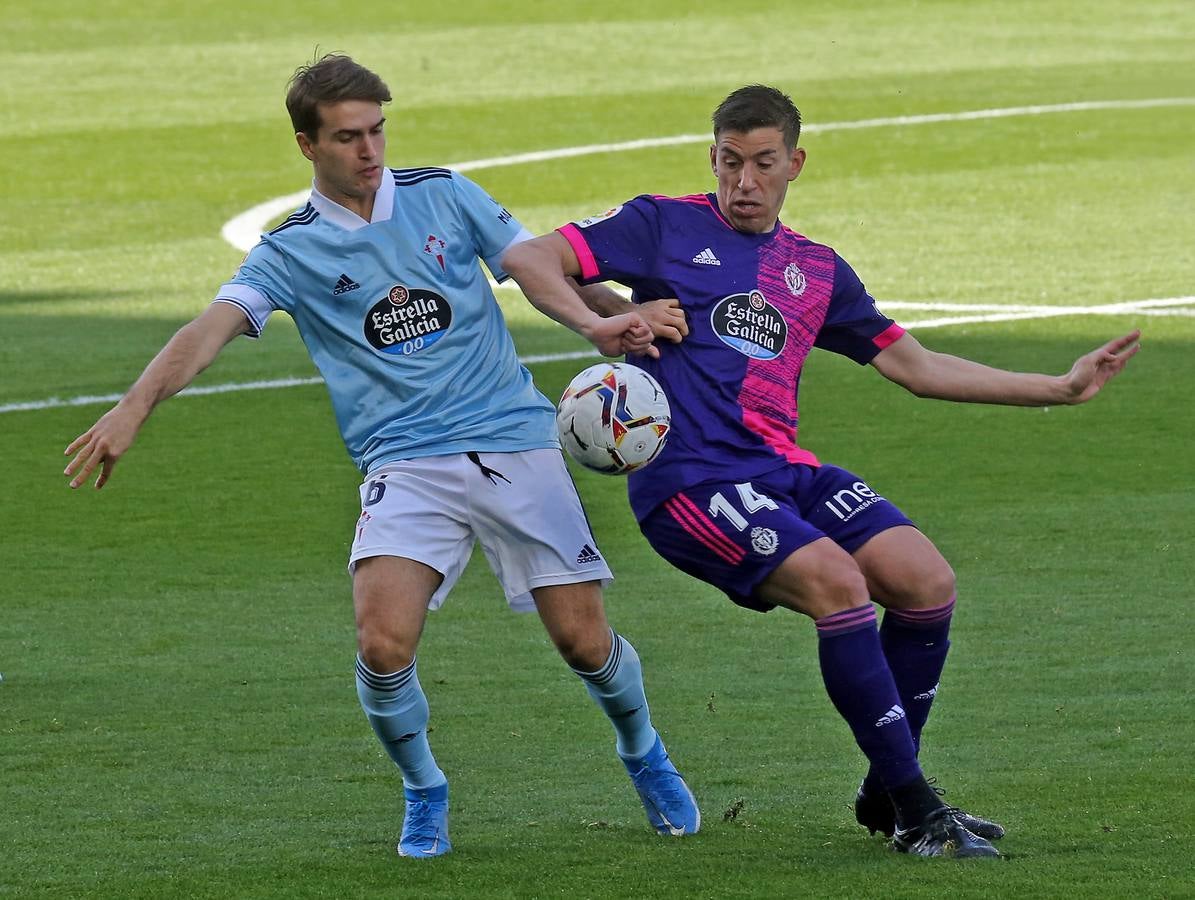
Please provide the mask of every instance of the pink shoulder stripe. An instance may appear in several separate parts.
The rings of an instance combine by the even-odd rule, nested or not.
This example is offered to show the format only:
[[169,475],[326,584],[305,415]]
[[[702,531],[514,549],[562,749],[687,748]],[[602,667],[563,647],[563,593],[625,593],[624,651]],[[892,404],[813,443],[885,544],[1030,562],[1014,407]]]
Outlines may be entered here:
[[906,330],[896,323],[892,323],[888,328],[872,339],[875,346],[881,350],[885,349],[905,334]]
[[704,194],[694,194],[684,196],[674,197],[666,195],[652,195],[653,199],[662,200],[668,200],[706,206],[710,205],[708,197]]
[[568,242],[576,255],[581,269],[581,278],[586,279],[596,278],[599,274],[599,269],[594,256],[578,227],[574,224],[569,223],[556,229]]
[[677,197],[673,197],[665,195],[652,195],[655,200],[665,200],[706,207],[729,229],[734,230],[732,226],[715,204],[711,202],[708,195],[703,193]]

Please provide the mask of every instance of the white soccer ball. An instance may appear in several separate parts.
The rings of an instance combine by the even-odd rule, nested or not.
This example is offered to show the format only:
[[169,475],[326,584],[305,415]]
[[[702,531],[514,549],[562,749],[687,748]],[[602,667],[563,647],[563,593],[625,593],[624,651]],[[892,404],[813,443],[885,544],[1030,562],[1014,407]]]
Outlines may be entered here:
[[653,377],[638,367],[624,363],[603,362],[585,369],[572,379],[558,403],[556,419],[562,445],[571,456],[587,468],[604,474],[622,475],[643,467],[655,459],[664,446],[671,423],[669,403],[661,387]]

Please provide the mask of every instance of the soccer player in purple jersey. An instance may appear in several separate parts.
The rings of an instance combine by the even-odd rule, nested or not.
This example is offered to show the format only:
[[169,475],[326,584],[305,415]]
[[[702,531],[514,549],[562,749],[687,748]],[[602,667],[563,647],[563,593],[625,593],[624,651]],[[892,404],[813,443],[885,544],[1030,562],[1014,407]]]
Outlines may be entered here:
[[[923,775],[918,760],[919,743],[944,667],[955,597],[955,574],[934,545],[895,506],[853,473],[825,464],[797,443],[797,392],[803,363],[814,346],[844,355],[924,398],[1029,406],[1076,404],[1090,400],[1138,351],[1136,330],[1079,358],[1064,376],[1015,373],[930,350],[878,310],[855,273],[830,247],[813,242],[778,222],[788,186],[800,174],[807,154],[797,146],[801,117],[789,97],[774,88],[754,84],[731,93],[714,112],[710,159],[718,190],[684,197],[643,196],[513,248],[503,262],[531,299],[547,299],[569,291],[566,274],[587,283],[612,279],[633,288],[633,302],[653,304],[652,318],[664,321],[660,306],[686,318],[683,342],[659,346],[659,356],[636,361],[659,380],[672,401],[673,425],[667,445],[648,471],[629,476],[631,508],[651,546],[673,565],[723,590],[736,604],[762,612],[781,605],[815,620],[824,687],[870,763],[854,805],[859,824],[892,837],[895,850],[926,856],[998,856],[991,841],[1003,836],[1003,827],[945,804]],[[626,302],[605,299],[597,311],[615,315]],[[879,628],[873,602],[886,609]]]

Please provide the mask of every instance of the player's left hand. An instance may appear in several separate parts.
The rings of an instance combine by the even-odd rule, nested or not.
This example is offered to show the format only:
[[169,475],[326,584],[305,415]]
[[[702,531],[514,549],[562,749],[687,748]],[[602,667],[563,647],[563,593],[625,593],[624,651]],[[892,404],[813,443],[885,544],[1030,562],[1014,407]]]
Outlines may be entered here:
[[689,333],[689,327],[683,310],[678,299],[672,298],[666,298],[638,303],[636,309],[652,330],[655,338],[667,340],[679,344]]
[[627,354],[648,356],[658,359],[659,352],[652,344],[654,336],[650,327],[638,313],[632,312],[598,319],[589,333],[585,335],[603,355],[611,357]]
[[1078,359],[1064,379],[1069,396],[1067,402],[1073,405],[1085,402],[1095,396],[1109,380],[1121,372],[1130,360],[1140,349],[1140,330],[1135,331],[1111,341]]

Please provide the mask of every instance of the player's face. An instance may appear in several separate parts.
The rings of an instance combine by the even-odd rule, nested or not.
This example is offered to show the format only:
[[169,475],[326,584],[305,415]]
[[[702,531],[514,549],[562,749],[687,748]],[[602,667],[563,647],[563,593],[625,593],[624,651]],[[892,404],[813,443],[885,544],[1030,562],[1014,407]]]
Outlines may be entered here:
[[330,199],[354,209],[367,201],[371,204],[373,196],[380,187],[384,162],[385,138],[383,131],[384,118],[379,104],[371,101],[348,100],[319,106],[321,124],[315,141],[310,141],[303,132],[295,135],[301,151],[313,164],[317,189]]
[[788,184],[798,176],[805,159],[805,151],[799,147],[789,151],[784,143],[782,130],[774,127],[761,127],[746,132],[728,131],[721,132],[710,149],[711,164],[718,181],[717,196],[720,209],[735,229],[746,233],[766,233],[775,226],[786,195]]

